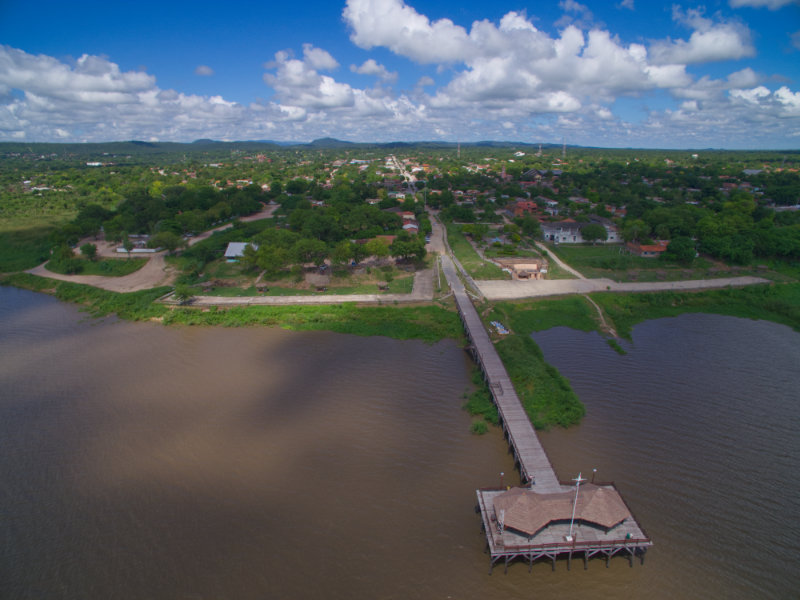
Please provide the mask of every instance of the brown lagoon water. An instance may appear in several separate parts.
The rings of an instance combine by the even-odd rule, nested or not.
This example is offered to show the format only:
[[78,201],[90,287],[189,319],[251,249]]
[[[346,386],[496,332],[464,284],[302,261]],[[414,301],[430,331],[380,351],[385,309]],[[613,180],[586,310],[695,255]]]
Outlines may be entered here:
[[637,327],[630,354],[618,357],[598,336],[557,329],[536,336],[548,359],[563,370],[589,407],[581,427],[546,434],[542,440],[563,479],[597,468],[602,479],[614,479],[656,544],[643,567],[620,560],[590,562],[588,571],[538,564],[530,575],[522,564],[490,576],[474,500],[474,488],[494,484],[514,467],[499,432],[478,438],[468,434],[470,419],[460,409],[471,366],[466,354],[451,341],[435,344],[272,329],[165,328],[158,325],[93,320],[47,296],[0,287],[0,598],[489,598],[567,597],[730,598],[794,597],[800,586],[798,517],[800,336],[787,328],[767,323],[703,316],[657,321]]

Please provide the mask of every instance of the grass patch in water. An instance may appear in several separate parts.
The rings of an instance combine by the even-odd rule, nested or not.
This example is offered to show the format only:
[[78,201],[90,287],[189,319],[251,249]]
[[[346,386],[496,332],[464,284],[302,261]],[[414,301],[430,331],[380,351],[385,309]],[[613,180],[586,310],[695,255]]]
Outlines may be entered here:
[[626,355],[627,353],[614,338],[610,338],[606,340],[606,341],[609,346],[616,352],[621,355]]
[[556,368],[546,363],[539,347],[529,335],[511,335],[501,340],[495,345],[523,406],[533,426],[537,429],[547,429],[553,425],[567,427],[579,423],[585,413],[585,408],[565,378],[560,374]]
[[475,435],[485,435],[488,431],[488,426],[486,422],[482,420],[477,420],[472,422],[472,424],[470,428],[470,432]]
[[[479,418],[479,422],[488,423],[494,425],[499,425],[499,415],[498,410],[492,399],[489,388],[483,378],[480,368],[477,365],[472,368],[471,379],[474,389],[470,394],[465,392],[464,396],[466,400],[462,407],[472,416]],[[474,422],[471,429],[475,427]]]

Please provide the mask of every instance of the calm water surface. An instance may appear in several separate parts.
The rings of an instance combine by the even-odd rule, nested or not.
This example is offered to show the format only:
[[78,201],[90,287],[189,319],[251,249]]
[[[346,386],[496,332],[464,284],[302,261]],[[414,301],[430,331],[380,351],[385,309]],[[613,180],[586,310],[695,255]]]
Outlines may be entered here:
[[588,571],[538,564],[530,575],[522,564],[488,577],[478,517],[473,513],[475,487],[497,483],[499,471],[514,471],[501,435],[470,436],[468,417],[460,409],[470,367],[466,354],[451,342],[435,344],[269,329],[164,328],[158,325],[88,320],[75,309],[46,296],[0,287],[0,598],[399,598],[712,597],[793,597],[798,587],[798,468],[798,334],[768,323],[694,316],[648,323],[637,328],[629,355],[617,356],[596,336],[556,329],[536,336],[548,359],[564,371],[589,407],[583,426],[544,435],[544,443],[562,479],[595,467],[603,479],[614,479],[656,543],[643,567],[620,560],[591,562]]

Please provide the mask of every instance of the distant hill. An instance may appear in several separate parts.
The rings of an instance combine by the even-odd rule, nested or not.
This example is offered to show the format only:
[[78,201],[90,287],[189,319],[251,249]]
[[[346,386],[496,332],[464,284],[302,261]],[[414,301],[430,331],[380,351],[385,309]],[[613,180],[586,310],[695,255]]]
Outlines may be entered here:
[[315,148],[347,148],[361,145],[349,142],[327,137],[314,140],[308,146]]

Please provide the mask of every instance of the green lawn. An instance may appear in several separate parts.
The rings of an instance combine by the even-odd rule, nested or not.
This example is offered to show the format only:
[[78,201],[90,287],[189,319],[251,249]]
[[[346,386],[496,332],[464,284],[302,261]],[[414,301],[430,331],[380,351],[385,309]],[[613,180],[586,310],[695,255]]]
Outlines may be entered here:
[[[93,275],[115,277],[119,277],[128,275],[140,269],[150,260],[146,258],[133,258],[131,259],[104,259],[92,261],[87,259],[79,259],[80,269],[77,274],[86,275]],[[66,274],[66,270],[60,269],[58,265],[49,262],[45,267],[49,270],[56,273]]]
[[565,262],[589,278],[607,278],[621,282],[637,281],[641,282],[670,281],[752,275],[765,277],[770,274],[753,267],[749,268],[741,267],[730,268],[721,267],[702,257],[696,258],[690,267],[663,261],[657,258],[644,258],[631,255],[621,245],[567,245],[563,244],[556,247],[549,245],[550,249]]
[[[215,286],[205,290],[199,285],[192,286],[192,292],[196,295],[228,297],[272,296],[315,295],[319,294],[328,295],[379,294],[407,294],[412,292],[413,288],[414,274],[404,274],[396,277],[388,283],[388,290],[380,292],[375,282],[364,282],[349,284],[349,277],[335,278],[324,292],[318,292],[314,289],[296,287],[267,283],[268,288],[266,292],[259,292],[253,284],[243,288],[243,285]],[[216,268],[211,271],[215,279],[220,278],[226,274],[232,277],[242,275],[233,268]]]
[[461,232],[459,226],[451,223],[446,225],[447,229],[448,242],[455,256],[459,261],[467,272],[475,279],[479,280],[492,279],[510,279],[509,274],[505,272],[497,266],[491,263],[484,261],[477,253]]
[[0,221],[0,272],[11,272],[29,269],[41,264],[49,258],[51,245],[49,240],[50,236],[62,222],[58,220],[49,220],[45,218],[37,220],[33,219],[27,220],[14,219]]
[[592,294],[592,298],[599,304],[621,336],[629,338],[634,325],[646,320],[675,316],[686,313],[712,313],[745,318],[769,320],[787,325],[800,332],[800,283],[762,285],[697,292],[667,292],[632,294]]

